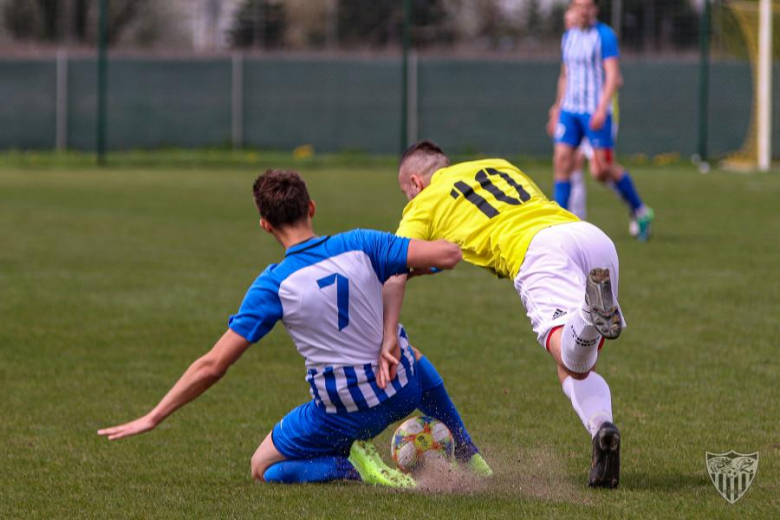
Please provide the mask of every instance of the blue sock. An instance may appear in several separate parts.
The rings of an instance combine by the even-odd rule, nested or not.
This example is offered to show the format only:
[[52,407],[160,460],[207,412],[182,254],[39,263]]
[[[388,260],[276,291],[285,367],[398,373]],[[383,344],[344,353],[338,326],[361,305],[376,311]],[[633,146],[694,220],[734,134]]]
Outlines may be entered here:
[[568,209],[568,205],[571,192],[571,182],[568,180],[563,181],[559,180],[554,180],[554,199],[557,204],[564,209]]
[[345,456],[327,456],[318,458],[286,460],[279,462],[269,467],[264,474],[265,482],[282,483],[305,483],[324,482],[338,480],[360,480],[359,474]]
[[453,435],[455,442],[455,455],[458,460],[467,461],[479,451],[473,442],[455,406],[452,402],[447,392],[442,379],[430,361],[424,356],[417,361],[417,371],[419,369],[422,392],[421,402],[419,408],[423,413],[440,421],[446,425]]
[[622,198],[630,207],[634,213],[643,206],[643,204],[636,190],[628,171],[625,171],[621,179],[615,183],[615,187]]

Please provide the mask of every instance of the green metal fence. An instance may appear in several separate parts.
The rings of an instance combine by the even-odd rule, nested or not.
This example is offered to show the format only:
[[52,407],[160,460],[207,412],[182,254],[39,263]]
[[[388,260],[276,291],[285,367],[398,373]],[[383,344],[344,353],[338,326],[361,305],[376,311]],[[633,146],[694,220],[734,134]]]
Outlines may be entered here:
[[[108,71],[107,144],[112,150],[163,147],[216,147],[231,146],[288,149],[309,143],[319,152],[350,150],[396,154],[401,130],[401,60],[396,58],[312,57],[227,58],[160,59],[156,58],[111,58]],[[411,60],[410,137],[434,139],[451,152],[548,155],[552,147],[544,129],[548,109],[553,100],[559,64],[556,60],[465,59],[421,57]],[[94,150],[96,129],[96,60],[77,57],[64,59],[0,59],[0,149],[53,149],[58,142],[71,149]],[[659,59],[623,60],[625,85],[620,94],[621,113],[618,152],[624,154],[696,153],[697,143],[698,63],[695,59]],[[723,155],[740,147],[749,123],[752,94],[750,66],[744,61],[712,61],[710,71],[709,128],[708,148],[712,155]],[[774,150],[780,150],[780,132],[775,133]],[[780,108],[773,113],[776,126],[780,118]],[[58,91],[65,104],[58,109]]]

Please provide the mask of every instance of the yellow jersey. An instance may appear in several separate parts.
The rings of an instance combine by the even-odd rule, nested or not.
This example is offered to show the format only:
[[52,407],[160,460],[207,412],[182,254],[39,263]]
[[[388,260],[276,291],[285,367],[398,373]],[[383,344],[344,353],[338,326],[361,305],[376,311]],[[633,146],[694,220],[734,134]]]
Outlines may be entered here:
[[410,201],[404,210],[402,219],[396,234],[408,238],[428,240],[446,239],[459,245],[466,261],[489,270],[500,278],[514,278],[518,273],[528,246],[537,232],[550,226],[579,221],[577,217],[546,198],[534,182],[519,169],[503,159],[487,159],[456,164],[439,170],[434,173],[428,186]]

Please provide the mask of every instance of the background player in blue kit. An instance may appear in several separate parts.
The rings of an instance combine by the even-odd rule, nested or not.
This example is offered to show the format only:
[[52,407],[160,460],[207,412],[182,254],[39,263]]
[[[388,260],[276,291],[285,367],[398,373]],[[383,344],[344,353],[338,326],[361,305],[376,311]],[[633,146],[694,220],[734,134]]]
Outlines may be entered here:
[[[254,194],[263,229],[269,233],[286,249],[285,258],[262,272],[249,289],[237,314],[230,317],[228,329],[207,354],[194,362],[153,411],[129,423],[101,430],[97,433],[113,440],[150,431],[174,411],[196,398],[219,380],[252,343],[259,341],[280,319],[305,360],[312,400],[294,409],[273,428],[252,457],[251,468],[254,479],[275,482],[314,482],[348,479],[397,487],[415,486],[413,479],[385,465],[370,440],[391,424],[417,409],[444,422],[452,431],[456,444],[456,457],[482,475],[493,473],[480,456],[432,364],[410,346],[404,329],[383,318],[382,286],[388,278],[414,268],[452,269],[461,259],[459,247],[444,240],[430,242],[411,240],[375,231],[357,230],[332,236],[315,236],[311,220],[316,212],[304,182],[296,172],[270,170],[255,181]],[[388,334],[401,346],[400,362],[393,379],[382,389],[377,383],[378,362],[383,341]]]
[[593,148],[592,175],[600,181],[611,185],[630,208],[631,217],[636,219],[639,228],[637,238],[644,242],[650,237],[654,211],[644,204],[635,187],[629,173],[619,164],[614,161],[613,118],[612,107],[613,101],[621,82],[617,37],[612,29],[597,20],[598,8],[593,0],[572,0],[571,9],[578,25],[566,31],[562,40],[562,65],[558,83],[556,100],[550,111],[548,132],[554,139],[554,199],[562,207],[568,210],[571,193],[571,179],[575,166],[575,152],[585,136]]

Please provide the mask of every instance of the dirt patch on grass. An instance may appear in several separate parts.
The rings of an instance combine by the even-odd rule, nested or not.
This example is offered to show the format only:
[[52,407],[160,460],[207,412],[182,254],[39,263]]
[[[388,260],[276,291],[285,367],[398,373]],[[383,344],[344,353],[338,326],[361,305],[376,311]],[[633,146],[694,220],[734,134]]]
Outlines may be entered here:
[[[564,456],[555,454],[551,448],[533,448],[514,454],[494,454],[486,459],[494,471],[494,475],[488,478],[477,476],[464,466],[454,466],[442,459],[427,460],[424,466],[415,472],[414,476],[418,483],[415,492],[424,493],[466,494],[497,493],[501,495],[532,498],[558,502],[574,503],[586,505],[593,503],[586,486],[585,465],[581,481],[573,477],[567,469]],[[587,464],[588,460],[583,460],[583,465]]]
[[473,474],[466,468],[452,464],[442,458],[430,458],[425,460],[423,464],[413,475],[418,484],[416,491],[420,492],[437,493],[471,494],[488,489],[490,484],[490,480]]

